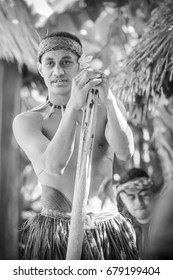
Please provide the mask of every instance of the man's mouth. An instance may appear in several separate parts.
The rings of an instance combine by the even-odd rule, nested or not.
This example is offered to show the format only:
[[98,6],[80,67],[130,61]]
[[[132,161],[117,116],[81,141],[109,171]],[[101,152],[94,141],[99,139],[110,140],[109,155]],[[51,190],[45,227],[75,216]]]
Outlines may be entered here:
[[136,208],[135,211],[142,211],[146,210],[146,207],[138,207],[140,208]]
[[67,79],[52,79],[51,82],[51,84],[58,86],[66,85],[67,83]]

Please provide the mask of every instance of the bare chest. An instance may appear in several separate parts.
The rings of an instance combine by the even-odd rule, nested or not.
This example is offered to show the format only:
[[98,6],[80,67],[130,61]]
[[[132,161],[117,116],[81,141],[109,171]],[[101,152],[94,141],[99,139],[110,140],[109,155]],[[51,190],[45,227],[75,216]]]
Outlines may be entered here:
[[[113,153],[106,139],[105,134],[106,118],[104,112],[98,110],[96,125],[94,144],[93,155],[91,176],[91,180],[90,197],[97,196],[98,191],[99,187],[102,183],[105,178],[111,178]],[[73,195],[73,191],[74,187],[76,170],[79,145],[81,129],[82,111],[80,111],[77,120],[75,138],[75,143],[73,153],[67,165],[63,175],[55,177],[51,177],[46,174],[45,173],[46,179],[49,177],[49,183],[46,184],[57,188],[61,191],[72,201]],[[60,125],[62,125],[62,116],[60,112],[59,114],[53,115],[48,119],[43,121],[42,126],[42,133],[51,141],[56,133]],[[45,183],[45,176],[44,178],[44,185]]]
[[[97,111],[99,112],[97,118],[95,134],[94,146],[94,150],[97,150],[97,155],[104,152],[107,147],[108,144],[105,137],[105,119],[101,112]],[[42,133],[51,141],[53,138],[58,129],[61,124],[62,119],[62,115],[60,111],[55,114],[52,114],[52,115],[49,119],[43,120],[42,127]],[[74,155],[78,153],[79,142],[81,129],[82,115],[82,111],[80,111],[78,115],[76,127],[76,133],[75,144]]]

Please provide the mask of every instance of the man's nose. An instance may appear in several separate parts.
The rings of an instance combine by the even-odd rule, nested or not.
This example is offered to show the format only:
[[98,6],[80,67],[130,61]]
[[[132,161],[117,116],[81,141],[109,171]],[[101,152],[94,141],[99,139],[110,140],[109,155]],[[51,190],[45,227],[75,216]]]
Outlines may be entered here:
[[135,200],[135,205],[138,206],[142,205],[143,203],[142,199],[140,197],[136,197]]
[[59,65],[55,65],[54,70],[54,75],[60,76],[64,74],[64,70],[63,67],[62,67]]

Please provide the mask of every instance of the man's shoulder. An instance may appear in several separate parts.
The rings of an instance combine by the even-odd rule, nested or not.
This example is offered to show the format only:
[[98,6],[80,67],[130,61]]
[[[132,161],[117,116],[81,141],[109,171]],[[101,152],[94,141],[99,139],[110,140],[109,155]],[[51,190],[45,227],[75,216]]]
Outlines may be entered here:
[[27,111],[21,113],[15,117],[13,122],[17,124],[21,124],[19,125],[25,124],[23,125],[32,124],[36,124],[40,122],[43,118],[41,114],[39,112]]
[[13,123],[13,129],[14,133],[17,132],[15,133],[22,131],[22,132],[29,131],[37,129],[41,127],[42,119],[43,121],[43,116],[38,112],[26,111],[28,112],[25,112],[21,113],[14,118]]

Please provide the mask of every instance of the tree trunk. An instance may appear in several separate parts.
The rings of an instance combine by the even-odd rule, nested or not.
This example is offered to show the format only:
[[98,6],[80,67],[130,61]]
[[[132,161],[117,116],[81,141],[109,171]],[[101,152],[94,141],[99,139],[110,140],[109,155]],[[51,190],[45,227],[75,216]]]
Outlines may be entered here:
[[11,259],[18,259],[18,231],[19,209],[19,195],[20,181],[19,154],[17,150],[17,144],[14,139],[12,131],[12,122],[15,115],[19,113],[20,107],[20,99],[21,79],[22,81],[21,75],[18,70],[16,63],[9,63],[1,60],[0,63],[0,122],[0,259],[8,260]]

